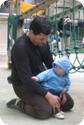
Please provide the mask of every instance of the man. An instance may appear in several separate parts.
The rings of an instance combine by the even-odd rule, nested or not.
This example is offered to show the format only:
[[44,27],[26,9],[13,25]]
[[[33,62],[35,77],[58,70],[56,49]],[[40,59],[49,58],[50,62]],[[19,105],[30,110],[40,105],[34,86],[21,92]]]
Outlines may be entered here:
[[[37,16],[31,23],[29,32],[28,32],[19,38],[18,39],[12,50],[12,58],[11,56],[12,64],[12,73],[11,77],[13,88],[16,94],[20,99],[21,100],[14,99],[7,103],[7,106],[10,108],[14,108],[19,110],[23,112],[36,118],[42,119],[46,119],[50,117],[54,114],[56,110],[55,109],[60,107],[59,98],[58,96],[54,95],[49,92],[44,90],[38,83],[38,82],[32,80],[31,77],[45,70],[45,67],[50,68],[52,67],[52,63],[53,61],[52,56],[49,49],[48,42],[51,27],[50,26],[50,22],[48,18],[46,17],[41,17]],[[63,111],[67,111],[71,109],[72,108],[74,103],[73,102],[72,98],[68,95],[67,103],[62,106]]]

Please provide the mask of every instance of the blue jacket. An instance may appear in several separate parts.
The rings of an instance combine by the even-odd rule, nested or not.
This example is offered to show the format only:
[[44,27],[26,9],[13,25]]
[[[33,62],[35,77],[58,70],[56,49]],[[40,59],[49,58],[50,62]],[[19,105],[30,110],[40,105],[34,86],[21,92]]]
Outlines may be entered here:
[[[36,76],[38,79],[38,80],[42,86],[46,91],[51,91],[55,93],[59,93],[65,89],[68,91],[71,83],[70,80],[69,76],[69,72],[71,67],[69,59],[66,57],[62,57],[64,58],[61,58],[57,60],[56,59],[53,63],[53,68],[45,71],[41,73]],[[54,68],[56,65],[60,66],[65,72],[66,74],[63,76],[57,74],[54,70]]]

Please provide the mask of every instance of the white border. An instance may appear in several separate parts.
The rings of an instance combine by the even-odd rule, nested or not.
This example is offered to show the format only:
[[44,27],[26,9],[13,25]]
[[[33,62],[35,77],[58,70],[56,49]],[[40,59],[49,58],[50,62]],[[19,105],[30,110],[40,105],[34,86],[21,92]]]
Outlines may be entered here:
[[6,1],[8,0],[0,0],[0,6]]
[[[84,6],[84,0],[75,0],[79,2]],[[0,0],[0,7],[5,1],[7,0]],[[0,125],[6,125],[1,119],[0,120]],[[84,119],[78,124],[79,125],[84,125]]]
[[84,0],[75,0],[79,2],[84,6]]

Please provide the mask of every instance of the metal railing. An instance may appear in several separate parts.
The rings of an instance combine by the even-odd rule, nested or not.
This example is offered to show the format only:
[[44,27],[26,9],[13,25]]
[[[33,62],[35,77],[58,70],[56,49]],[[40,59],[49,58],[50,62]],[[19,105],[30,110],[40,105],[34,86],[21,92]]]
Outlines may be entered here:
[[[49,18],[50,18],[52,27],[52,31],[50,35],[50,46],[53,57],[55,58],[59,56],[60,57],[66,54],[71,60],[72,69],[71,70],[72,73],[77,72],[84,72],[84,7],[80,4],[82,3],[76,3],[76,1],[74,0],[69,0],[69,4],[67,6],[67,0],[64,0],[61,6],[61,10],[59,13],[59,1],[57,0],[43,0],[42,2],[38,4],[34,7],[26,12],[22,14],[14,16],[15,15],[10,16],[8,20],[8,51],[12,50],[10,49],[12,41],[16,41],[17,37],[17,28],[22,26],[23,19],[27,18],[32,16],[33,13],[37,13],[40,10],[42,10],[46,8],[47,12],[46,13]],[[52,17],[50,14],[51,9],[50,7],[53,3],[55,4],[54,10],[54,14]],[[72,57],[69,57],[74,54],[73,60],[72,62]],[[82,53],[81,55],[79,54]],[[76,15],[78,16],[75,16]]]

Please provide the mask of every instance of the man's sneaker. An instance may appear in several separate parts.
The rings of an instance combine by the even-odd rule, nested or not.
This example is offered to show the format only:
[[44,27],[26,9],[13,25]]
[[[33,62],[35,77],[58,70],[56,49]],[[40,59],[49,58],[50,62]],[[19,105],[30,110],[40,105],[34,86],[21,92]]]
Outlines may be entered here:
[[57,113],[54,117],[58,119],[63,120],[64,118],[64,112],[61,111]]
[[15,109],[17,109],[17,103],[21,100],[19,99],[13,99],[6,104],[8,108]]

